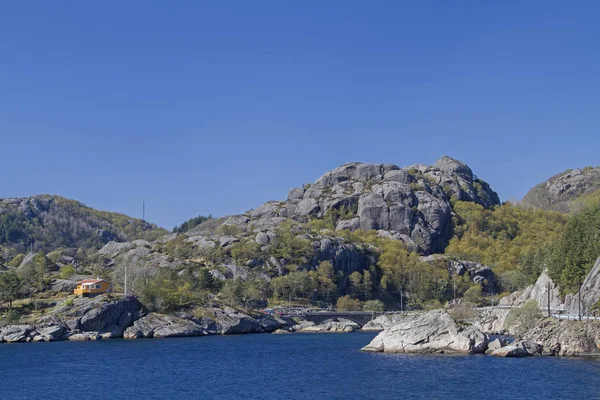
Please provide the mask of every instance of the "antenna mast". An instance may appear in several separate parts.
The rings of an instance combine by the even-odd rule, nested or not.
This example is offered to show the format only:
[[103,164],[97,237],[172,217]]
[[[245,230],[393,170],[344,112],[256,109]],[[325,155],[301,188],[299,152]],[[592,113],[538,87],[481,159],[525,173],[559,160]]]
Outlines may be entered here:
[[145,199],[143,196],[142,205],[142,220],[145,221]]

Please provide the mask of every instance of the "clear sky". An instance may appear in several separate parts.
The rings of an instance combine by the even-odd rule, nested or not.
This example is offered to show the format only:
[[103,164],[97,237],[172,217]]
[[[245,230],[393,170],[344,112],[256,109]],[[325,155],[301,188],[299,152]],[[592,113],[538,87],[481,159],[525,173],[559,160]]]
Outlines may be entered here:
[[0,8],[0,198],[49,193],[73,198],[95,208],[141,217],[141,197],[146,197],[147,219],[168,228],[198,214],[224,215],[243,212],[268,200],[285,198],[289,189],[315,180],[325,172],[345,162],[356,161],[409,165],[415,163],[431,164],[444,154],[463,160],[505,200],[520,199],[530,187],[565,169],[600,164],[600,3],[596,1],[293,1],[4,1]]

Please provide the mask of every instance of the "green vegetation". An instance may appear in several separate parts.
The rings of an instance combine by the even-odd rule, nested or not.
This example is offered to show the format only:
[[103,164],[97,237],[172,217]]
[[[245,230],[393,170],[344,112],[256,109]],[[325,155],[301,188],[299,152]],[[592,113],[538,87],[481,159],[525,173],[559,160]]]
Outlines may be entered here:
[[13,271],[9,271],[4,273],[0,274],[0,301],[8,302],[10,310],[12,308],[12,304],[15,299],[17,299],[22,290],[23,284],[19,276]]
[[63,279],[71,279],[76,273],[76,272],[75,268],[71,265],[66,265],[60,269],[59,274],[60,278]]
[[509,203],[504,204],[488,211],[479,204],[457,201],[454,207],[456,215],[454,222],[454,236],[444,253],[460,259],[479,262],[493,267],[495,272],[501,279],[501,283],[509,286],[504,288],[509,291],[517,287],[521,287],[535,282],[544,266],[536,262],[536,255],[555,239],[559,236],[568,217],[556,212],[537,210],[527,210]]
[[537,300],[529,300],[522,306],[511,310],[506,320],[506,326],[514,332],[518,337],[523,335],[537,325],[542,316]]
[[213,218],[212,215],[205,216],[201,215],[196,217],[195,217],[188,220],[184,222],[180,225],[176,226],[172,229],[172,232],[177,233],[184,233],[190,230],[204,222],[209,220]]
[[60,248],[98,248],[111,240],[118,240],[122,241],[139,239],[154,240],[166,232],[155,225],[117,213],[99,211],[86,206],[82,203],[57,196],[43,195],[24,199],[19,203],[3,203],[4,212],[0,216],[0,245],[14,248],[21,252],[25,252],[33,245],[34,249],[47,252]]

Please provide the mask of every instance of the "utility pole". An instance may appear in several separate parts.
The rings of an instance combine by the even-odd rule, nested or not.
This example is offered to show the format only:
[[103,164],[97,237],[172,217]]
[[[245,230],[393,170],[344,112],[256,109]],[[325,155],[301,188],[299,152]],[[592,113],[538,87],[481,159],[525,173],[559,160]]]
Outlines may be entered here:
[[402,290],[400,290],[400,294],[401,300],[400,304],[401,306],[401,315],[403,312],[403,295]]
[[581,310],[581,296],[582,284],[580,281],[578,296],[578,313],[579,321],[583,320],[582,319]]
[[552,316],[551,315],[550,305],[550,301],[551,295],[550,297],[551,287],[550,282],[548,282],[547,285],[547,292],[548,290],[547,299],[547,307],[548,317]]
[[456,305],[456,279],[455,281],[456,275],[456,269],[453,274],[453,303],[455,307]]

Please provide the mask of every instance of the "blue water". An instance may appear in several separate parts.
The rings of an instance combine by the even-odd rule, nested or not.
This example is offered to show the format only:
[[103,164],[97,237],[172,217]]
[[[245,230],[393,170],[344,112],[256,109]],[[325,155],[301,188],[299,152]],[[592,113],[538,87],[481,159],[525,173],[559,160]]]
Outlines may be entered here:
[[0,344],[0,399],[166,399],[417,399],[600,399],[600,360],[541,357],[518,359],[498,359],[487,356],[401,355],[363,353],[358,350],[375,336],[370,333],[316,334],[218,336],[193,338],[14,344]]

